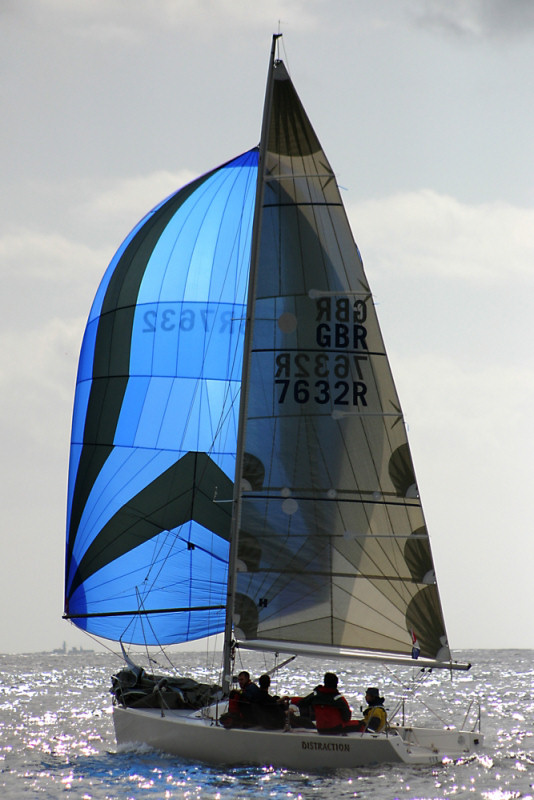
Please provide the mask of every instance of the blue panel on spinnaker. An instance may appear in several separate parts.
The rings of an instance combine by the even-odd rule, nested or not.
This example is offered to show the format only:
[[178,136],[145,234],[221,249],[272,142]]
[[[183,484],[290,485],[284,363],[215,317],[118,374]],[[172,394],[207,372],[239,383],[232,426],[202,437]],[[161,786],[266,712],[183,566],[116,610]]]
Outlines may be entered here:
[[79,626],[99,636],[138,643],[161,644],[191,640],[223,630],[231,508],[235,462],[245,312],[257,170],[257,150],[252,150],[188,185],[152,210],[127,237],[109,266],[94,301],[81,350],[73,417],[68,499],[65,613]]

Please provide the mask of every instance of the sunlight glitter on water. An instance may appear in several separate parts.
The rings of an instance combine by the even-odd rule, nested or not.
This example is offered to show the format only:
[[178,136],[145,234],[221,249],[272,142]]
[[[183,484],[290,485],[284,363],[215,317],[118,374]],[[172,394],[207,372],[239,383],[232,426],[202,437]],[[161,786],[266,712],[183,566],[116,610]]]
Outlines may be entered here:
[[[529,722],[533,717],[534,707],[531,695],[533,654],[526,652],[481,652],[468,655],[475,665],[471,673],[455,684],[431,675],[428,696],[441,715],[458,706],[461,722],[464,713],[457,697],[482,694],[486,743],[479,756],[448,761],[433,768],[412,768],[391,765],[357,770],[312,774],[280,769],[247,767],[225,769],[190,763],[142,748],[117,750],[114,739],[108,690],[110,674],[117,669],[119,663],[107,655],[61,656],[0,656],[0,795],[7,798],[61,796],[91,800],[146,800],[150,798],[218,800],[248,799],[345,800],[393,800],[392,787],[398,800],[435,800],[482,797],[486,800],[533,800],[534,738]],[[356,709],[361,703],[361,688],[368,680],[379,681],[387,696],[394,695],[396,683],[388,674],[382,680],[360,668],[352,671],[342,667],[343,691]],[[314,686],[321,678],[325,665],[302,661],[297,671],[278,676],[279,690]],[[190,661],[181,663],[186,675],[189,668],[195,669],[197,656],[189,653]],[[264,664],[250,657],[246,664],[256,671],[264,671]],[[194,673],[198,677],[207,675],[205,668]]]

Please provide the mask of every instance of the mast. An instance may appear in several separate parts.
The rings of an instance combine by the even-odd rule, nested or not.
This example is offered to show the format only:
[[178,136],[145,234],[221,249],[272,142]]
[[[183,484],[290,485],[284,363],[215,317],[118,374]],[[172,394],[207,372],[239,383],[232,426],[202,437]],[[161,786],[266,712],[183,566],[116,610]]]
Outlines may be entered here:
[[259,150],[258,168],[251,251],[242,372],[235,473],[230,540],[226,612],[223,652],[223,670],[222,685],[224,692],[228,693],[231,681],[231,673],[233,638],[233,621],[236,581],[237,554],[241,512],[241,477],[243,472],[245,429],[248,400],[248,386],[254,317],[254,303],[256,291],[256,280],[261,232],[261,226],[264,186],[264,167],[271,113],[274,75],[276,42],[283,34],[273,34],[265,96]]

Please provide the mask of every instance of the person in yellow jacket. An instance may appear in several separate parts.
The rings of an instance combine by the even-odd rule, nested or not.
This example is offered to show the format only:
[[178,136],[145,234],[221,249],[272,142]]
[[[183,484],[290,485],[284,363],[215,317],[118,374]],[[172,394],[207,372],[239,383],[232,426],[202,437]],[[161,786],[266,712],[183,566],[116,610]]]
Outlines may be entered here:
[[364,717],[362,729],[377,732],[383,731],[387,725],[387,713],[383,706],[384,701],[384,697],[380,697],[379,688],[371,687],[366,690],[365,699],[368,707],[362,712]]
[[363,732],[367,731],[376,733],[385,730],[387,726],[387,713],[383,706],[384,698],[380,696],[379,690],[375,687],[371,687],[366,690],[365,699],[368,707],[363,711],[363,720],[352,720],[346,724],[344,731],[348,732],[352,731],[357,732]]

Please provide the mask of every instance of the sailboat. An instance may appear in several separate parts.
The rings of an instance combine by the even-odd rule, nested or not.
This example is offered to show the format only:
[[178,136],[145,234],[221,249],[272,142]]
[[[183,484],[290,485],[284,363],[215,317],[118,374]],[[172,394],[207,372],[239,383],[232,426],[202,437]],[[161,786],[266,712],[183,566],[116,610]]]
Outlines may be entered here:
[[[65,617],[91,635],[121,643],[127,664],[115,680],[114,725],[118,744],[142,743],[188,759],[226,764],[253,763],[309,769],[389,762],[430,765],[445,756],[470,754],[482,745],[480,730],[413,727],[391,721],[386,731],[327,736],[293,723],[280,730],[226,728],[219,723],[227,707],[237,649],[329,658],[355,658],[419,669],[466,670],[470,665],[453,661],[448,644],[426,524],[417,488],[403,417],[378,323],[372,295],[332,169],[277,50],[277,34],[271,45],[260,145],[206,173],[160,203],[129,234],[110,263],[93,302],[81,350],[74,406],[68,492],[65,595]],[[149,675],[127,656],[125,644],[162,647],[196,640],[224,633],[220,689]]]

